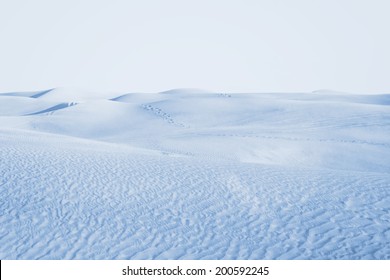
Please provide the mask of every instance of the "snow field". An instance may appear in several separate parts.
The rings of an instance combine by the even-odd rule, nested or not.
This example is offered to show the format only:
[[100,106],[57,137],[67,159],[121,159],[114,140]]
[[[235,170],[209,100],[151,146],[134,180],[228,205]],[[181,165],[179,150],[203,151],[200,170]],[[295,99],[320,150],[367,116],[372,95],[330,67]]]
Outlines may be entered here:
[[224,94],[193,90],[174,90],[161,93],[95,94],[63,89],[55,89],[43,92],[0,94],[0,111],[0,254],[0,259],[390,259],[390,111],[388,95],[356,95],[332,92],[256,94]]

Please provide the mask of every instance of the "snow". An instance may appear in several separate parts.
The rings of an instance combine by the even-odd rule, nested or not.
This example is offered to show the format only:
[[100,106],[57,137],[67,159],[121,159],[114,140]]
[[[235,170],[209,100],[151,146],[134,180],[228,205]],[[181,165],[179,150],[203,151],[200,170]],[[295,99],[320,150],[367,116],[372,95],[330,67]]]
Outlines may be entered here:
[[178,89],[157,93],[99,93],[76,89],[60,88],[40,92],[0,93],[0,259],[390,259],[390,95],[353,94],[323,90],[309,93],[220,93],[196,89]]

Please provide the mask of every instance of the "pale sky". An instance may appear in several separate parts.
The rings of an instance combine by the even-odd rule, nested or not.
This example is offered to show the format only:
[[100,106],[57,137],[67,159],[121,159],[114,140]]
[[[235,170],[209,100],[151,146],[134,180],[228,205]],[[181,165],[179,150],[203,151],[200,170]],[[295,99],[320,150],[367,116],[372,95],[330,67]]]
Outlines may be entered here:
[[0,92],[38,90],[56,87],[76,87],[125,92],[156,92],[176,88],[197,88],[228,92],[252,92],[311,91],[319,89],[330,89],[351,92],[390,93],[390,1],[386,0],[217,0],[137,0],[62,0],[0,0]]

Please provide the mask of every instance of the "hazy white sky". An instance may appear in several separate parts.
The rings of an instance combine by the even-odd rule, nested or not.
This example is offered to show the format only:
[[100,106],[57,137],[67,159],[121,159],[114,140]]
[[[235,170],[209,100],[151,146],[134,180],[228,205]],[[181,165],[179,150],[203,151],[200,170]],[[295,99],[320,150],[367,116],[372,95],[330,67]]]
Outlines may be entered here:
[[386,0],[221,0],[141,0],[137,1],[125,0],[62,0],[0,0],[0,92],[26,90],[35,90],[66,86],[130,92],[135,91],[153,92],[182,87],[191,87],[230,92],[307,91],[322,89],[362,92],[390,92],[390,1]]

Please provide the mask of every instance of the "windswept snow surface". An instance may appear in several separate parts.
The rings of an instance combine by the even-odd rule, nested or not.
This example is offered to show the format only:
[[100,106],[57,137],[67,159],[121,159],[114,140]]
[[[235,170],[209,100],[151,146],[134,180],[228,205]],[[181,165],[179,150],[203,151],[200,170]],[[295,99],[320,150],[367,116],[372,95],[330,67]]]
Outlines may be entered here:
[[0,259],[390,259],[390,95],[361,95],[322,91],[308,93],[228,94],[189,89],[168,91],[160,93],[96,94],[68,89],[54,89],[41,92],[0,94]]

